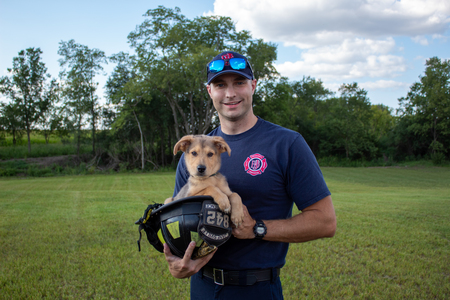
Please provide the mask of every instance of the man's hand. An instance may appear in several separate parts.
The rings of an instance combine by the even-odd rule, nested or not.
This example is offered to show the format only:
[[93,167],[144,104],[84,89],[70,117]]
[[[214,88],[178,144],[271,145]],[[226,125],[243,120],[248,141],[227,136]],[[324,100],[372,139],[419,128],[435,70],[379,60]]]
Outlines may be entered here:
[[242,204],[244,215],[243,223],[238,227],[233,226],[232,234],[237,238],[240,239],[251,239],[255,238],[255,235],[253,229],[256,223],[256,222],[250,215],[246,206]]
[[172,254],[168,245],[164,243],[164,252],[166,260],[169,265],[169,269],[172,275],[176,278],[187,278],[193,275],[199,271],[204,265],[206,265],[213,256],[215,251],[208,255],[204,257],[193,260],[192,261],[191,257],[195,248],[196,242],[191,242],[186,250],[184,257],[182,259]]

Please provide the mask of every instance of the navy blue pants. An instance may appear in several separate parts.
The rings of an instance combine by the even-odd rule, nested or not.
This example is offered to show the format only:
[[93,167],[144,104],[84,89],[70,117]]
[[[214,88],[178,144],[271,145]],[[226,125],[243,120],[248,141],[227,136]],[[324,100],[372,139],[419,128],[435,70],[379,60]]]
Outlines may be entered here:
[[281,282],[279,276],[274,282],[268,281],[258,282],[250,286],[245,286],[227,285],[223,286],[215,284],[212,279],[203,276],[201,271],[191,277],[191,300],[217,300],[221,299],[226,300],[241,300],[239,299],[248,300],[254,299],[263,300],[282,300],[283,298]]

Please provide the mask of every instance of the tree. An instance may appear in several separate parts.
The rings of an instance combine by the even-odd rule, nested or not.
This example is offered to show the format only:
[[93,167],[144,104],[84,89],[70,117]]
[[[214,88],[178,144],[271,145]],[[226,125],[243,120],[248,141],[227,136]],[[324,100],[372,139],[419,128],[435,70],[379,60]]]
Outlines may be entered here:
[[256,92],[254,98],[255,105],[254,110],[257,115],[269,121],[301,133],[315,154],[317,154],[320,141],[321,140],[317,130],[321,121],[318,115],[318,108],[320,104],[332,94],[331,92],[324,87],[322,81],[309,77],[305,77],[300,81],[289,82],[287,78],[282,78],[275,80],[264,80]]
[[59,60],[61,67],[67,67],[60,74],[66,83],[64,91],[65,91],[66,101],[67,107],[71,109],[76,119],[78,133],[77,154],[79,154],[81,128],[83,124],[83,118],[84,114],[90,115],[90,119],[92,134],[92,149],[93,155],[95,155],[96,127],[96,123],[99,115],[98,98],[95,93],[98,83],[94,82],[94,76],[103,70],[102,64],[107,62],[106,57],[104,52],[98,49],[91,49],[86,46],[76,43],[73,39],[67,42],[61,41],[58,52],[63,58]]
[[131,112],[137,124],[140,135],[140,143],[141,147],[140,151],[141,161],[141,169],[144,170],[145,166],[145,156],[144,137],[142,127],[136,112],[136,107],[142,99],[142,90],[138,88],[138,83],[133,80],[136,79],[136,74],[132,69],[132,57],[125,53],[121,52],[121,53],[114,55],[110,58],[111,61],[117,63],[117,65],[108,80],[106,86],[108,98],[110,103],[121,107],[119,117],[123,117],[127,115]]
[[450,60],[442,60],[436,57],[432,57],[426,61],[426,67],[424,76],[420,76],[420,82],[417,82],[412,85],[406,97],[398,98],[400,106],[399,113],[403,116],[411,116],[412,122],[408,128],[416,134],[425,137],[429,140],[429,148],[433,154],[444,152],[450,147]]
[[375,139],[377,143],[380,153],[383,157],[384,161],[388,162],[389,158],[393,159],[396,153],[395,149],[394,138],[394,131],[400,118],[393,116],[393,109],[387,106],[380,104],[376,105],[372,105],[371,108],[372,113],[370,119],[368,120],[370,133]]
[[57,106],[52,106],[43,116],[39,124],[40,126],[40,132],[43,137],[48,145],[49,140],[52,135],[58,135],[62,136],[64,130],[63,125],[64,127],[64,115],[62,112],[62,108]]
[[53,99],[50,91],[53,88],[54,80],[48,85],[47,80],[50,76],[47,72],[45,65],[41,60],[42,51],[38,48],[29,48],[19,52],[17,57],[13,58],[13,67],[6,70],[12,75],[9,77],[5,76],[0,78],[0,92],[8,97],[13,101],[14,105],[10,106],[20,117],[27,134],[28,144],[28,152],[31,153],[31,140],[30,136],[32,131],[38,123],[43,114],[47,111]]
[[254,96],[254,110],[255,114],[266,120],[293,130],[297,130],[295,120],[296,122],[297,105],[292,86],[288,81],[288,79],[283,77],[276,81],[274,80],[269,80],[261,82]]
[[393,129],[396,123],[396,118],[392,115],[393,109],[389,107],[382,104],[377,105],[372,105],[371,108],[372,112],[372,116],[370,120],[369,119],[371,133],[378,139],[382,138],[384,136]]
[[188,134],[205,133],[210,130],[214,109],[212,102],[205,89],[206,67],[205,63],[219,53],[226,50],[236,50],[248,55],[249,59],[255,64],[255,75],[258,79],[272,76],[275,72],[272,62],[276,59],[276,46],[262,42],[262,40],[252,40],[249,33],[245,31],[237,32],[231,19],[227,17],[212,16],[208,17],[200,17],[190,20],[180,13],[180,8],[171,9],[160,6],[156,9],[148,10],[144,17],[149,17],[128,36],[131,45],[136,51],[137,76],[141,77],[139,81],[144,82],[164,95],[170,107],[172,113],[176,138],[180,139],[182,134]]
[[[136,74],[135,67],[134,58],[124,52],[111,56],[110,60],[117,64],[106,85],[106,91],[109,104],[114,105],[117,112],[112,124],[112,131],[115,138],[123,144],[129,144],[136,136],[136,130],[138,130],[140,143],[139,152],[141,162],[140,167],[144,170],[146,161],[152,163],[154,168],[158,168],[160,164],[165,165],[165,153],[166,147],[171,148],[170,139],[172,126],[170,111],[165,100],[159,91],[153,88],[148,83],[146,79]],[[137,147],[130,145],[127,148],[119,147],[120,151],[113,154],[117,157],[127,152],[136,152]],[[134,160],[127,159],[131,168],[134,164]],[[160,160],[157,159],[157,154],[160,150]],[[128,141],[121,141],[124,137]],[[126,157],[133,156],[132,153]]]
[[0,117],[0,126],[9,133],[13,136],[13,144],[15,147],[18,138],[22,138],[23,123],[21,119],[21,116],[16,103],[12,102],[7,104],[4,103],[0,103],[0,108],[1,112]]
[[356,82],[351,84],[343,84],[339,90],[341,94],[339,98],[333,98],[325,101],[327,105],[323,106],[324,111],[320,112],[323,116],[323,123],[321,127],[321,131],[322,139],[320,147],[322,152],[341,156],[342,151],[345,155],[345,158],[350,159],[366,158],[369,159],[375,158],[378,150],[376,146],[375,137],[371,131],[370,122],[373,113],[371,109],[370,101],[367,97],[367,91],[358,87]]
[[294,110],[296,115],[295,124],[296,122],[297,131],[302,134],[314,153],[317,155],[319,150],[319,146],[321,139],[319,132],[319,128],[323,122],[323,118],[319,114],[319,107],[324,104],[324,101],[332,96],[332,92],[325,88],[322,81],[308,76],[299,81],[294,82],[292,86],[296,105]]

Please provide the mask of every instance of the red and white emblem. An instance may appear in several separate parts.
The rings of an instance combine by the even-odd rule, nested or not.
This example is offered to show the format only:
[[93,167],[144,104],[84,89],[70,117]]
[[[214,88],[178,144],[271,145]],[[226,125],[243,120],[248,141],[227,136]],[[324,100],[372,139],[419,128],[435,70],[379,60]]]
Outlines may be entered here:
[[232,53],[228,53],[226,54],[221,56],[221,57],[224,61],[225,62],[225,66],[230,66],[229,60],[232,58],[234,58],[234,55]]
[[257,153],[252,155],[251,155],[245,160],[244,165],[245,171],[249,174],[253,176],[259,175],[263,173],[267,167],[267,163],[266,158],[262,155]]
[[235,57],[234,56],[232,53],[228,53],[226,54],[221,56],[222,59],[224,60],[228,60]]

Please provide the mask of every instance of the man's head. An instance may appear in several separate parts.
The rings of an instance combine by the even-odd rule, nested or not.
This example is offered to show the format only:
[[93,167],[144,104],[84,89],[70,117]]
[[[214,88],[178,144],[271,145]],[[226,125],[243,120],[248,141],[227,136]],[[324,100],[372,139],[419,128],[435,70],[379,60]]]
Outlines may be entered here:
[[[227,51],[220,54],[213,59],[207,66],[208,82],[206,88],[212,100],[219,117],[223,132],[227,134],[236,134],[249,129],[256,123],[257,119],[253,112],[253,97],[256,87],[257,81],[254,77],[251,67],[246,57],[234,52]],[[232,130],[231,127],[235,127],[236,125],[240,125]]]
[[238,53],[230,51],[225,51],[215,57],[212,61],[208,63],[207,68],[207,86],[215,79],[224,74],[234,73],[242,76],[250,80],[254,79],[253,71],[249,62],[246,57]]

